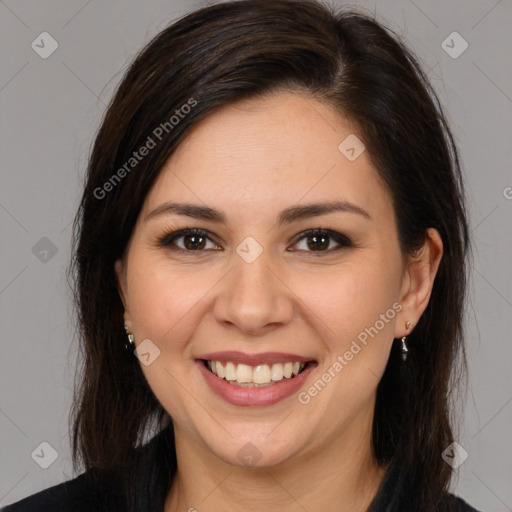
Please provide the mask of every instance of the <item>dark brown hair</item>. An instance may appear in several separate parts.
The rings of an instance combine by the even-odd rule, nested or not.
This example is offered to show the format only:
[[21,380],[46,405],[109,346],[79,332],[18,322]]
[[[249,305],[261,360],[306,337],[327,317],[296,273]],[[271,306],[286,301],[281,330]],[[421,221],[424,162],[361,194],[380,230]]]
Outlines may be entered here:
[[[468,232],[458,154],[438,99],[413,55],[394,33],[364,14],[345,10],[336,11],[317,2],[297,0],[244,0],[217,4],[188,14],[158,34],[132,61],[107,110],[93,146],[87,172],[85,188],[74,226],[74,283],[79,316],[81,359],[73,407],[73,463],[89,469],[107,469],[124,465],[155,421],[157,430],[170,420],[147,383],[136,358],[124,350],[123,310],[113,264],[123,255],[145,198],[167,159],[196,124],[218,108],[241,99],[280,90],[305,90],[332,107],[355,124],[376,169],[388,187],[395,206],[401,250],[406,257],[422,245],[428,227],[439,230],[445,249],[427,308],[409,338],[409,360],[403,366],[395,343],[378,389],[373,428],[373,447],[376,460],[383,465],[398,460],[403,483],[418,489],[409,510],[432,510],[448,487],[452,471],[440,455],[453,440],[451,395],[456,379],[466,376],[466,365],[462,334],[468,246]],[[127,168],[133,153],[146,144],[150,136],[157,146]],[[158,142],[153,131],[166,125]],[[179,117],[183,105],[193,106]]]

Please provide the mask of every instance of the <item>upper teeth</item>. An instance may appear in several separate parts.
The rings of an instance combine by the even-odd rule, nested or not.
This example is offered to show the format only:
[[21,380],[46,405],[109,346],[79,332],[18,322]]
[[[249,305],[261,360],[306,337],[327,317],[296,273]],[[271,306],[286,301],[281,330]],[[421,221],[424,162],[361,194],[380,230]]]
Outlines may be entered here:
[[243,364],[238,364],[231,362],[207,361],[207,364],[211,371],[219,377],[236,384],[268,384],[274,381],[278,381],[295,376],[305,367],[306,363],[297,362],[275,363],[270,366],[266,364],[258,365],[254,367]]

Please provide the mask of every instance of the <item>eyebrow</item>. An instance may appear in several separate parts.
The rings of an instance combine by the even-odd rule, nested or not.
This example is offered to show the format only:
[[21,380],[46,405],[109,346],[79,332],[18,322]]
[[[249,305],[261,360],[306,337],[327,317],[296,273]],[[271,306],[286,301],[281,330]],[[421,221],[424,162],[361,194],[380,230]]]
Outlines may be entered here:
[[[292,223],[300,220],[319,216],[330,213],[341,212],[357,214],[371,220],[371,217],[367,211],[360,207],[348,201],[333,201],[329,202],[322,202],[290,207],[284,210],[279,214],[278,221],[279,225]],[[221,223],[226,223],[227,216],[221,211],[206,206],[188,203],[166,202],[153,210],[146,216],[145,221],[164,215],[176,214],[202,220],[206,220]]]

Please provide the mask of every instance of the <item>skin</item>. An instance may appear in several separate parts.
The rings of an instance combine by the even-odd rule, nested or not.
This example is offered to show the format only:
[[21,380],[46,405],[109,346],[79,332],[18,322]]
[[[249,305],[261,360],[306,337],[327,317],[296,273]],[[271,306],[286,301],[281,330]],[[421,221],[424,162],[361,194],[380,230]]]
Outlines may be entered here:
[[[148,338],[162,351],[150,366],[140,365],[155,395],[173,419],[179,470],[166,499],[165,510],[247,510],[316,511],[332,509],[333,502],[340,511],[364,511],[374,497],[386,469],[376,465],[371,452],[371,431],[377,386],[385,369],[394,338],[408,335],[427,306],[443,248],[437,231],[429,229],[423,248],[410,258],[400,252],[393,202],[365,151],[351,163],[337,147],[355,128],[331,107],[304,93],[282,91],[223,107],[197,125],[166,163],[145,201],[125,255],[115,266],[125,309],[125,323],[138,344]],[[298,353],[318,362],[302,390],[312,385],[367,327],[371,326],[396,302],[403,307],[308,405],[300,404],[296,394],[272,406],[246,407],[231,405],[211,391],[193,361],[199,354],[224,350],[258,353],[270,351]],[[276,217],[286,207],[331,200],[347,200],[368,212],[370,219],[354,212],[334,212],[278,226]],[[171,213],[146,220],[147,214],[167,201],[196,203],[224,211],[226,223],[195,219]],[[159,238],[186,227],[203,229],[212,234],[200,251],[178,252],[158,245]],[[302,232],[316,228],[331,229],[351,239],[353,247],[342,247],[331,237],[325,247],[316,250],[310,237],[299,239]],[[264,250],[250,265],[235,250],[250,235]],[[245,467],[236,454],[249,441],[262,456],[252,468]],[[174,240],[177,248],[194,247],[189,237]]]

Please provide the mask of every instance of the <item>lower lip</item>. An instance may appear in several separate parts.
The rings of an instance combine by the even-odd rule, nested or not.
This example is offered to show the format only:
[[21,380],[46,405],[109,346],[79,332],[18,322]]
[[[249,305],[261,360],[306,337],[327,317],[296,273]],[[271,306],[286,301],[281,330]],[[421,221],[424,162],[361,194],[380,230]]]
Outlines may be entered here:
[[220,378],[207,369],[202,359],[196,361],[199,370],[212,390],[222,398],[233,405],[242,406],[261,406],[272,405],[281,401],[297,392],[313,369],[315,365],[310,362],[303,371],[293,378],[278,381],[273,385],[263,388],[247,388],[233,385],[224,379]]

